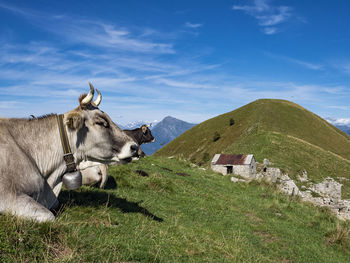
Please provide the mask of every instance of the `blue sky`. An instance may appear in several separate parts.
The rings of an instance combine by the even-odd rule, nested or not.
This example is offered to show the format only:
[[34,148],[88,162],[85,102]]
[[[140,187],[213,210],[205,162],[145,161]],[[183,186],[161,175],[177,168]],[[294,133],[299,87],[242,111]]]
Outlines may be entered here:
[[54,112],[61,113],[76,107],[79,94],[88,91],[89,80],[102,92],[103,98],[100,108],[107,112],[115,122],[123,124],[134,121],[143,120],[147,121],[158,120],[168,115],[191,122],[197,123],[222,113],[228,112],[259,98],[274,98],[290,100],[297,103],[323,117],[350,120],[350,15],[350,1],[344,0],[333,1],[327,0],[289,0],[153,1],[109,1],[105,0],[67,1],[32,0],[28,1],[0,1],[0,115],[10,117],[27,117],[31,114],[38,115]]

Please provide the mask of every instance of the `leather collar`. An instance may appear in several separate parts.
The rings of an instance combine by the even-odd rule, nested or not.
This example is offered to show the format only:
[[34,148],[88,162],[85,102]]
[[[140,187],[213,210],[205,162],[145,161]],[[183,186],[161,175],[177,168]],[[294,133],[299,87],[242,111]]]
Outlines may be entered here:
[[61,115],[56,115],[58,124],[60,137],[63,150],[64,153],[63,158],[66,163],[67,170],[65,171],[68,172],[73,172],[77,171],[77,170],[73,154],[72,154],[68,139],[67,133],[65,127],[63,120],[64,116],[63,114],[59,114]]

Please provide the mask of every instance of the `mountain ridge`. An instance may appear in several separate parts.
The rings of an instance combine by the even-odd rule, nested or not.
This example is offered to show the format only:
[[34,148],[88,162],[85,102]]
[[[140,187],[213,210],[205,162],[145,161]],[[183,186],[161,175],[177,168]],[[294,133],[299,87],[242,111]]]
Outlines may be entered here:
[[159,122],[151,129],[153,137],[157,140],[153,143],[146,144],[141,146],[144,152],[148,155],[152,154],[170,142],[189,129],[196,125],[195,124],[189,123],[178,119],[171,116],[166,116],[163,120]]

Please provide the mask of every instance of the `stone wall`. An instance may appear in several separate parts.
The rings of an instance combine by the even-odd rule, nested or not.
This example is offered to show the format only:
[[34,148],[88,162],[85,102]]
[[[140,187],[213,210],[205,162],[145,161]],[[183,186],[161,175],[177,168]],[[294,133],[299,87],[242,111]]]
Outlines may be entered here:
[[227,167],[222,165],[213,165],[212,163],[211,168],[212,170],[216,172],[218,172],[224,175],[227,175]]
[[[253,165],[233,165],[232,168],[233,174],[239,175],[247,179],[255,179],[256,171],[256,164],[255,162],[251,164]],[[218,172],[224,175],[227,175],[227,164],[226,166],[222,165],[213,165],[212,163],[211,168],[212,170],[216,172]]]
[[233,173],[241,176],[248,179],[252,177],[251,172],[250,165],[234,165],[233,168]]

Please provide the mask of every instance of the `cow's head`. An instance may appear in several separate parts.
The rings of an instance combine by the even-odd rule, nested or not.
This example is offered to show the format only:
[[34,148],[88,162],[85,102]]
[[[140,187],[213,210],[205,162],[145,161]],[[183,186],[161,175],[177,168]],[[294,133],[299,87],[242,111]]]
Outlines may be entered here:
[[155,139],[152,135],[151,130],[150,130],[148,125],[142,125],[140,129],[141,129],[142,133],[142,143],[147,143],[156,141],[155,140]]
[[131,160],[131,157],[137,156],[138,149],[139,147],[134,140],[122,131],[111,119],[107,114],[98,108],[102,98],[100,92],[96,89],[98,95],[97,99],[93,102],[94,88],[90,82],[90,90],[89,94],[82,94],[79,99],[80,104],[79,107],[65,114],[65,121],[70,135],[71,143],[75,145],[77,162],[84,160],[88,160],[106,163],[123,163]]

